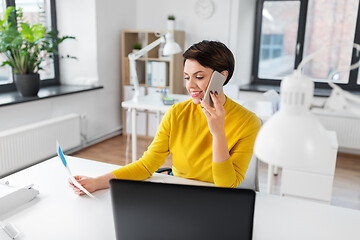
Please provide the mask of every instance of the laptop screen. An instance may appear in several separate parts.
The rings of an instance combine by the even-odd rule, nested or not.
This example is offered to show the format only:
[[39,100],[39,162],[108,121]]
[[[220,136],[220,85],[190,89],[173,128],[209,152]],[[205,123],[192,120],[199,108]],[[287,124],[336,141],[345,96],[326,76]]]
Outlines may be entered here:
[[110,187],[115,227],[116,235],[117,240],[172,239],[172,240],[197,239],[237,239],[248,240],[252,239],[254,206],[255,202],[255,194],[254,190],[183,185],[158,183],[114,179],[110,181]]

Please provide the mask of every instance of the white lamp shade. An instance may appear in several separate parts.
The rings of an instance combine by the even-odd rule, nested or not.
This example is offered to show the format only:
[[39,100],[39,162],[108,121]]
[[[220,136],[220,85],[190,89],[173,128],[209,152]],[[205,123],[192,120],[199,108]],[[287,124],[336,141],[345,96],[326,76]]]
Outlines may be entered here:
[[328,133],[316,117],[308,110],[313,96],[314,83],[310,79],[302,75],[300,71],[295,71],[294,73],[284,78],[281,83],[280,106],[280,110],[269,119],[260,130],[255,141],[254,150],[255,155],[262,161],[277,166],[302,171],[325,174],[329,172],[329,164],[326,162],[331,159],[332,145],[329,139]]
[[255,141],[254,150],[255,155],[262,161],[276,166],[303,171],[327,174],[331,168],[327,162],[331,157],[331,150],[332,146],[326,131],[316,117],[309,112],[298,115],[291,115],[287,114],[283,111],[279,111],[265,123],[260,130]]
[[175,42],[172,34],[171,33],[167,33],[165,37],[166,38],[166,42],[163,49],[163,54],[167,56],[170,55],[180,53],[182,50],[180,46]]
[[280,109],[285,111],[289,114],[297,114],[295,115],[301,114],[305,111],[308,112],[311,105],[313,99],[314,87],[314,82],[309,78],[303,75],[296,69],[291,75],[287,76],[281,81],[280,92],[280,96],[281,100],[280,105]]

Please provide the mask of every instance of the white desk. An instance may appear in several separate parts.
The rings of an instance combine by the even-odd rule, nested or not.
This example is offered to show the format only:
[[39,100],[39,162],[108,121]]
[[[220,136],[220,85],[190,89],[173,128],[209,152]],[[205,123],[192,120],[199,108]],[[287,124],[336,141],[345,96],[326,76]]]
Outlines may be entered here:
[[[34,188],[40,191],[40,195],[36,199],[17,209],[0,216],[0,221],[14,223],[22,232],[21,240],[61,240],[65,239],[69,240],[76,239],[97,240],[102,239],[115,240],[115,234],[109,190],[102,190],[94,193],[98,200],[85,197],[79,197],[68,187],[67,178],[59,159],[53,158],[4,178],[14,185],[22,185],[34,182]],[[336,207],[302,200],[257,193],[255,206],[253,239],[257,240],[268,239],[286,240],[291,239],[295,240],[314,239],[324,239],[328,240],[351,239],[358,240],[360,235],[360,211]],[[96,176],[115,169],[119,166],[71,157],[67,157],[69,165],[74,174],[85,174],[91,176]],[[189,184],[212,185],[207,183],[188,180],[180,178],[157,174],[149,179],[160,182],[172,182]]]
[[[168,105],[164,105],[160,98],[160,94],[152,94],[150,95],[140,96],[136,102],[134,99],[122,102],[122,107],[131,110],[132,114],[132,160],[133,162],[137,160],[137,136],[136,115],[137,110],[144,110],[153,111],[157,113],[158,124],[160,124],[161,119],[160,115],[168,110],[172,106]],[[256,114],[260,118],[265,121],[273,114],[273,110],[271,102],[265,101],[250,101],[246,102],[240,99],[233,100],[242,105],[248,109]],[[178,100],[175,102],[182,102],[190,99],[190,95],[170,94],[168,96]]]

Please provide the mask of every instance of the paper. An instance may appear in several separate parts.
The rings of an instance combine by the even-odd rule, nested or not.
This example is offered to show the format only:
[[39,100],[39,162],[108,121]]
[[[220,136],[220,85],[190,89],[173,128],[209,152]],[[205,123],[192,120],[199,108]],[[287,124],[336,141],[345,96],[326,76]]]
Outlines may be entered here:
[[71,181],[75,186],[81,190],[90,197],[95,199],[95,196],[94,196],[85,189],[73,176],[71,172],[67,162],[64,155],[58,142],[57,143],[57,154],[58,156],[62,162],[65,168],[66,172],[68,175]]

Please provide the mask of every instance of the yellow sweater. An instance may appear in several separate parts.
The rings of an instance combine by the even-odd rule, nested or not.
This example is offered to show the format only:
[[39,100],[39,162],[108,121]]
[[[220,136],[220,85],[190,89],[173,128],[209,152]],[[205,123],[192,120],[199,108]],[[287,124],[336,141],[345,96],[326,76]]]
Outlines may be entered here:
[[112,172],[116,178],[135,180],[143,180],[149,177],[160,167],[164,164],[167,156],[171,153],[173,165],[173,174],[180,177],[215,183],[216,186],[227,187],[237,187],[243,180],[251,158],[253,153],[253,147],[256,136],[260,128],[260,122],[256,115],[228,98],[227,99],[224,108],[226,112],[225,119],[225,130],[230,157],[229,159],[221,163],[216,163],[212,162],[212,145],[213,139],[208,127],[207,120],[199,105],[194,104],[191,99],[187,101],[173,105],[166,113],[163,118],[156,135],[153,141],[141,158],[137,161]]

